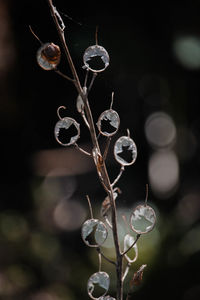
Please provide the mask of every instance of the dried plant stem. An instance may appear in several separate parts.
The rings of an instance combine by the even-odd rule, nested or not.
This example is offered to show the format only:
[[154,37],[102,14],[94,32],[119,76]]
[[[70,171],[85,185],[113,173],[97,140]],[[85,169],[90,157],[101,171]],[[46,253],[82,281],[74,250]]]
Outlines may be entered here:
[[[104,157],[102,156],[97,137],[96,133],[93,119],[86,91],[82,87],[72,59],[66,42],[63,28],[60,26],[57,14],[54,6],[52,0],[47,0],[51,13],[53,19],[67,59],[73,76],[73,82],[76,88],[78,93],[81,97],[84,103],[84,108],[86,115],[87,121],[89,125],[89,129],[93,147],[95,153],[98,153],[98,161],[96,161],[96,157],[93,153],[93,158],[95,162],[98,174],[101,182],[110,200],[111,210],[111,216],[113,236],[115,248],[116,256],[116,264],[117,286],[117,297],[116,295],[117,300],[123,300],[123,284],[122,280],[123,276],[122,264],[123,256],[121,253],[120,248],[118,236],[116,206],[114,196],[113,188],[110,182],[109,176],[107,170]],[[96,76],[96,74],[93,78],[93,81]]]

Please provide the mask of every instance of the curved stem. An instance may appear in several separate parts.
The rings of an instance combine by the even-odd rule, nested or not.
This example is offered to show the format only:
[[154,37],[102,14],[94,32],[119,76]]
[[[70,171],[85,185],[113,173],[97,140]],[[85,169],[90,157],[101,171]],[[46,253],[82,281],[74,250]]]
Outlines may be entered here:
[[141,235],[142,234],[137,234],[136,238],[134,242],[132,244],[127,250],[122,253],[122,257],[123,256],[128,253],[137,242],[139,239]]

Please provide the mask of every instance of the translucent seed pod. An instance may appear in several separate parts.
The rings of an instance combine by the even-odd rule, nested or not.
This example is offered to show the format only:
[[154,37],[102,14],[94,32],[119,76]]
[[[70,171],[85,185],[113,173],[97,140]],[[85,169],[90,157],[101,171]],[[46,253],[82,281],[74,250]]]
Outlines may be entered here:
[[100,221],[97,219],[90,219],[86,221],[85,221],[83,225],[82,226],[82,238],[85,244],[90,247],[98,247],[102,245],[105,241],[107,239],[108,233],[107,229],[104,223]]
[[56,68],[60,61],[61,57],[61,53],[60,48],[59,46],[54,44],[55,43],[45,43],[38,49],[36,57],[39,65],[42,69],[49,71],[49,70],[53,70]]
[[126,235],[124,239],[124,252],[126,252],[130,247],[134,244],[134,245],[132,248],[133,249],[134,249],[135,254],[133,258],[130,258],[128,254],[128,253],[124,255],[129,263],[132,263],[136,261],[138,257],[138,248],[136,242],[135,244],[133,243],[135,242],[135,241],[134,237],[129,234],[126,234]]
[[128,136],[121,136],[116,142],[114,146],[114,154],[115,158],[122,166],[126,166],[130,165],[134,163],[137,157],[137,149],[135,144],[133,140]]
[[154,228],[156,221],[156,215],[154,209],[147,205],[138,205],[133,211],[131,215],[130,221],[131,229],[138,234],[144,234],[149,232]]
[[118,131],[120,123],[120,119],[118,114],[115,110],[111,109],[104,111],[100,116],[98,120],[97,125],[98,128],[100,133],[105,136],[111,136],[115,134]]
[[[69,146],[75,143],[77,143],[76,142],[80,136],[80,124],[77,123],[74,119],[69,117],[66,117],[61,119],[56,123],[54,131],[55,137],[58,143],[59,143],[64,146]],[[68,136],[68,132],[71,127],[72,129],[72,126],[75,132],[73,136],[69,138]],[[67,137],[67,139],[69,140],[65,141]],[[62,137],[62,141],[61,139]]]
[[83,68],[87,68],[86,69],[96,73],[104,71],[109,65],[109,62],[110,60],[108,52],[106,51],[104,47],[98,45],[94,45],[89,47],[85,50],[83,57],[83,61],[84,65]]
[[100,298],[101,297],[105,296],[109,288],[110,283],[110,279],[108,274],[105,272],[98,272],[96,273],[95,273],[89,278],[87,288],[88,293],[89,297],[95,300]]

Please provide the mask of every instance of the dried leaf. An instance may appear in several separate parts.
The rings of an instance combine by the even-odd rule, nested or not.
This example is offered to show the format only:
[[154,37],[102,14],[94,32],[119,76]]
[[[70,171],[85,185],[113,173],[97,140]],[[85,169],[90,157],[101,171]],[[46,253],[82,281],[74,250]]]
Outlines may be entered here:
[[140,285],[142,281],[143,275],[144,270],[147,265],[145,264],[141,266],[138,270],[138,271],[135,272],[131,281],[130,284],[131,287],[135,286],[139,286]]

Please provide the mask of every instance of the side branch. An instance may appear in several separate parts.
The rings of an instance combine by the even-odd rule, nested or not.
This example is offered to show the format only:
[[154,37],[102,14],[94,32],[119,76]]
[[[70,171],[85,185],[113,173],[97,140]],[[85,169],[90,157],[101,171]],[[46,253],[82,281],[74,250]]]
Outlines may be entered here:
[[135,240],[132,244],[127,250],[122,253],[122,257],[123,256],[126,254],[132,249],[139,239],[141,235],[142,234],[137,234],[137,235]]
[[116,266],[116,262],[113,261],[106,257],[103,253],[99,247],[95,249],[98,251],[96,252],[100,253],[103,258],[110,263]]

